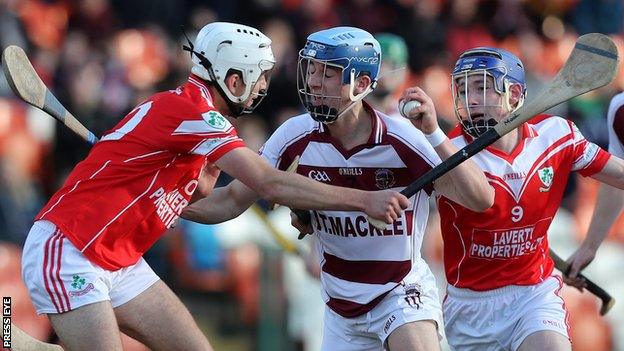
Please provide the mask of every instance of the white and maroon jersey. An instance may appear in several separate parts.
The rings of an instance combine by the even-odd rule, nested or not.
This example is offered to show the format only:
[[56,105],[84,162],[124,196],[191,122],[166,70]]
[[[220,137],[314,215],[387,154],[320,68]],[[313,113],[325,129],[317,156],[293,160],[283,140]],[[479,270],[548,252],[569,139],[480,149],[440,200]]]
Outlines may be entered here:
[[37,216],[37,220],[48,220],[56,224],[72,243],[91,261],[106,269],[115,270],[135,264],[145,251],[170,227],[186,205],[197,186],[200,173],[207,161],[213,163],[226,153],[235,148],[245,146],[233,127],[214,107],[209,91],[200,79],[192,75],[186,83],[174,90],[156,94],[133,110],[97,143],[86,158],[75,167],[62,187],[50,200]]
[[[329,307],[341,315],[347,317],[358,316],[370,310],[411,271],[424,264],[420,254],[422,237],[428,215],[428,199],[433,189],[429,187],[414,196],[411,200],[411,205],[399,219],[382,231],[374,228],[368,221],[365,213],[344,211],[312,211],[312,224],[319,243],[318,247],[321,267],[322,294]],[[261,153],[275,167],[285,171],[296,156],[300,156],[297,173],[328,184],[365,190],[393,189],[399,191],[440,162],[439,157],[420,132],[408,120],[388,117],[365,104],[367,110],[373,118],[372,133],[367,143],[346,151],[322,123],[316,122],[307,114],[291,118],[279,127],[262,148]]]
[[624,93],[621,93],[613,97],[610,104],[607,117],[608,119],[609,141],[609,151],[611,154],[620,158],[624,158]]
[[[490,146],[471,158],[485,173],[489,183],[495,188],[495,201],[491,208],[481,213],[473,212],[441,195],[438,199],[444,245],[444,260],[447,282],[456,287],[480,291],[488,290],[510,285],[532,285],[541,282],[551,274],[554,265],[548,252],[547,230],[560,204],[567,181],[571,171],[578,171],[585,177],[601,171],[611,155],[584,138],[573,123],[562,118],[545,115],[539,115],[523,125],[521,140],[510,155]],[[452,142],[461,149],[471,140],[458,126],[450,135]]]

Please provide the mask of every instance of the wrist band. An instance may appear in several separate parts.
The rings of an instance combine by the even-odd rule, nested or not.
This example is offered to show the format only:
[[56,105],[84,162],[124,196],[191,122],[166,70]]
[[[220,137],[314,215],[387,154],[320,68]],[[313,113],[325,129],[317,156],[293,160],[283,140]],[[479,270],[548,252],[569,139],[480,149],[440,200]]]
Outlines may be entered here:
[[438,146],[446,140],[447,138],[446,134],[438,127],[435,131],[430,134],[424,134],[424,135],[428,141],[434,148]]

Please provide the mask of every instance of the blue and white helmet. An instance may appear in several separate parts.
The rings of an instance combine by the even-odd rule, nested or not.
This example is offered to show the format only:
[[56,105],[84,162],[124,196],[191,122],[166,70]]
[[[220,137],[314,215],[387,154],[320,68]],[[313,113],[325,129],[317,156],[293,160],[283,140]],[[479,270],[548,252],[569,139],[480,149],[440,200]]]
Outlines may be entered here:
[[[498,107],[504,107],[508,111],[513,112],[522,105],[526,96],[526,87],[524,66],[518,57],[503,49],[486,47],[478,47],[466,51],[461,54],[452,72],[452,90],[455,112],[465,131],[476,137],[481,135],[494,126],[498,121],[490,116],[472,116],[468,106],[475,109],[475,105],[470,106],[467,100],[469,95],[468,84],[457,84],[463,77],[466,82],[469,75],[482,75],[484,84],[483,95],[483,105],[478,106],[483,108]],[[495,91],[503,96],[502,104],[489,104],[485,98],[487,76],[493,77]],[[509,87],[513,84],[520,84],[522,89],[520,99],[514,106],[510,106],[510,92]]]
[[[337,27],[312,33],[308,38],[304,48],[299,52],[298,73],[298,90],[301,101],[314,120],[326,123],[331,123],[353,106],[357,102],[373,91],[376,86],[381,64],[381,49],[379,43],[371,34],[364,30],[352,27]],[[326,105],[314,106],[311,101],[316,98],[325,101],[335,99],[342,102],[341,96],[328,96],[322,93],[312,92],[308,84],[309,73],[308,68],[312,61],[322,64],[324,68],[331,67],[341,69],[342,85],[350,84],[350,102],[340,110]],[[371,83],[366,90],[354,96],[355,79],[364,75],[370,76]],[[344,106],[341,102],[339,106]]]

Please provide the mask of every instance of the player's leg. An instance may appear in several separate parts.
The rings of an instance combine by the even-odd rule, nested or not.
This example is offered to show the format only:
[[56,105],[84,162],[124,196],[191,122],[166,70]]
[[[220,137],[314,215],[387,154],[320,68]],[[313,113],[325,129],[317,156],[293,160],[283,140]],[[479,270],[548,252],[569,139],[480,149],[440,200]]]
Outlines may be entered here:
[[114,286],[110,293],[113,306],[120,327],[123,332],[140,341],[153,350],[212,350],[208,341],[199,328],[188,310],[167,285],[158,278],[142,258],[137,264],[119,271],[117,276],[114,280]]
[[532,334],[525,338],[518,349],[518,351],[529,351],[533,350],[554,351],[569,351],[572,349],[569,339],[560,333],[552,331],[540,331]]
[[514,303],[514,297],[497,290],[486,292],[477,292],[466,289],[459,289],[449,285],[447,289],[447,294],[443,304],[446,338],[452,350],[471,351],[486,351],[505,350],[509,349],[510,343],[506,344],[500,337],[512,334],[514,324],[519,319],[510,308]]
[[418,321],[405,324],[397,328],[390,335],[387,341],[389,351],[407,351],[409,350],[416,351],[441,350],[437,332],[437,323],[432,320],[425,320],[423,321]]
[[379,351],[383,349],[382,343],[374,334],[367,332],[368,326],[367,316],[366,314],[353,318],[345,318],[330,309],[326,305],[323,326],[323,335],[321,351]]
[[518,323],[514,331],[514,338],[512,344],[512,350],[533,350],[538,344],[540,350],[571,350],[571,343],[569,337],[569,333],[567,319],[567,311],[562,297],[558,295],[563,283],[559,277],[549,277],[541,283],[531,287],[527,287],[527,292],[521,297],[522,303],[524,306]]
[[37,221],[31,229],[24,246],[22,257],[22,276],[29,290],[30,296],[38,314],[47,314],[55,331],[68,350],[121,350],[121,341],[119,331],[112,307],[109,301],[108,286],[104,270],[90,263],[63,235],[53,223],[46,221]]
[[440,341],[441,336],[438,332],[438,328],[442,328],[442,313],[435,278],[427,266],[423,262],[406,276],[398,287],[394,289],[371,311],[374,329],[379,337],[390,351],[417,350],[440,350]]
[[53,328],[66,350],[98,350],[107,351],[122,350],[122,345],[119,330],[112,307],[109,301],[100,302],[80,307],[69,312],[58,314],[47,314],[50,320]]

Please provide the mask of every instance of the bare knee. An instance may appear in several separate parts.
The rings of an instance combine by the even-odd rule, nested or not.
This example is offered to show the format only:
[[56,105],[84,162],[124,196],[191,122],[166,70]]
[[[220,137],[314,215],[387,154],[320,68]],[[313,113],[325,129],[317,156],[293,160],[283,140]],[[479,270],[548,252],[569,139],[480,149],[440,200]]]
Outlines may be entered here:
[[[178,349],[191,350],[212,350],[210,344],[197,325],[188,310],[179,299],[163,282],[159,281],[127,303],[114,309],[120,326],[125,333],[140,341],[153,350],[171,350],[173,346]],[[167,315],[167,319],[162,318]]]
[[104,301],[83,306],[71,311],[60,314],[47,314],[50,320],[53,328],[64,346],[66,350],[122,350],[122,347],[119,330],[112,307],[109,301]]
[[554,331],[538,331],[527,336],[519,346],[518,351],[528,351],[537,349],[547,351],[571,351],[571,345],[569,340],[566,336]]
[[419,351],[440,350],[440,346],[437,333],[437,323],[432,320],[422,320],[408,323],[400,326],[392,332],[388,338],[388,349],[392,351],[415,350]]

